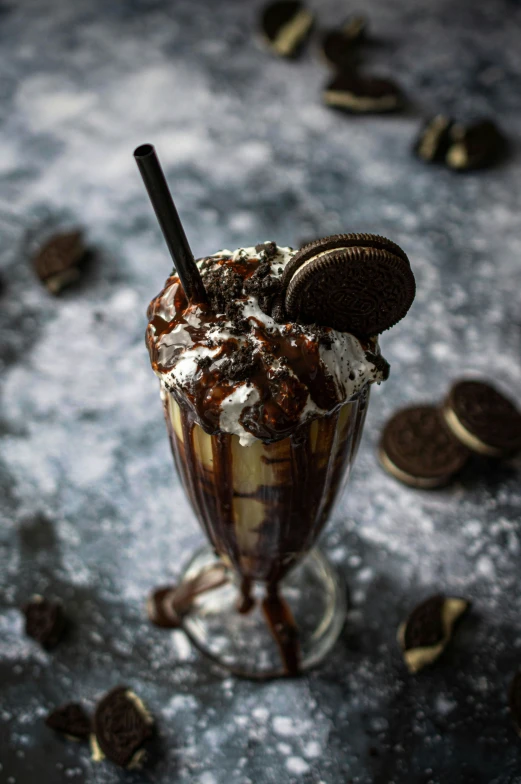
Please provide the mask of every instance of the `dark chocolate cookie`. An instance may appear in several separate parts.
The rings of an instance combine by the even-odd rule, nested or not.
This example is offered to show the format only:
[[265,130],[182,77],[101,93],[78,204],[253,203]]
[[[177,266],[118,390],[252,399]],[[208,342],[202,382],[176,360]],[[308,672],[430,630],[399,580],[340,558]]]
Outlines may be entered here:
[[65,630],[66,622],[66,618],[62,606],[60,602],[48,600],[40,596],[34,596],[31,600],[23,609],[26,618],[25,629],[26,634],[40,643],[44,648],[49,649],[55,646],[60,640]]
[[490,120],[483,120],[469,126],[458,123],[454,124],[450,131],[451,142],[445,157],[447,165],[454,170],[462,171],[490,166],[506,154],[507,143],[505,137],[494,122]]
[[426,405],[408,407],[399,411],[385,424],[380,443],[379,455],[382,466],[393,476],[408,485],[421,488],[432,488],[444,485],[464,466],[469,456],[468,451],[444,424],[443,417],[437,407]]
[[302,248],[292,259],[285,269],[282,279],[282,287],[285,292],[285,306],[289,318],[307,323],[315,323],[342,331],[350,332],[359,337],[365,337],[375,335],[391,327],[404,317],[413,301],[415,292],[415,281],[406,255],[395,243],[376,235],[350,234],[327,237]]
[[417,606],[410,615],[406,623],[404,631],[404,647],[406,651],[413,648],[431,646],[437,644],[442,640],[444,633],[442,618],[442,610],[446,599],[441,595],[434,595]]
[[444,161],[451,142],[451,137],[450,132],[454,122],[448,117],[442,114],[438,114],[426,122],[414,144],[414,153],[421,159],[428,162],[439,162]]
[[465,446],[481,454],[493,457],[501,457],[515,452],[521,449],[521,413],[516,406],[493,386],[485,382],[477,380],[462,380],[453,385],[445,402],[443,413],[450,429]]
[[401,624],[398,630],[398,641],[401,647],[405,662],[410,672],[415,673],[432,663],[442,654],[451,639],[456,623],[467,610],[471,604],[466,600],[458,597],[448,597],[441,595],[434,595],[417,606],[409,616],[405,623]]
[[299,0],[279,0],[268,5],[263,9],[261,17],[261,33],[263,39],[270,49],[280,56],[291,57],[296,55],[307,38],[312,27],[314,19],[313,14]]
[[74,740],[88,740],[91,730],[91,721],[81,706],[76,703],[69,703],[55,709],[46,717],[45,722],[48,727]]
[[141,756],[142,746],[152,733],[153,720],[139,698],[130,690],[125,687],[117,687],[104,696],[97,706],[95,711],[94,722],[95,741],[98,747],[95,751],[101,751],[100,759],[104,756],[122,767],[131,767],[135,765],[137,758]]
[[58,233],[51,237],[39,250],[33,257],[33,265],[37,275],[45,284],[51,293],[56,294],[63,288],[77,280],[80,274],[79,267],[87,252],[83,239],[83,233],[79,230]]
[[348,112],[357,114],[382,113],[395,111],[401,108],[404,102],[402,92],[396,83],[390,79],[368,76],[364,76],[341,70],[326,87],[323,92],[324,103],[328,106]]

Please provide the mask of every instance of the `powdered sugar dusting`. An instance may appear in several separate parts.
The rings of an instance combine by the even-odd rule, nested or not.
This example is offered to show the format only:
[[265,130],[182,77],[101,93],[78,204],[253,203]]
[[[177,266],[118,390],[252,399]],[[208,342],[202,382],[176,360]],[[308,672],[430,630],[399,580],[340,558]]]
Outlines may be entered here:
[[[363,70],[393,75],[418,109],[416,113],[351,120],[321,106],[318,94],[328,76],[311,48],[298,63],[281,62],[253,44],[252,27],[261,3],[216,3],[212,0],[144,0],[115,4],[92,0],[22,0],[1,4],[0,246],[0,493],[0,780],[15,784],[67,780],[101,784],[146,781],[162,784],[303,784],[515,783],[519,778],[521,748],[506,709],[508,682],[519,665],[521,630],[517,601],[519,566],[520,458],[497,464],[474,461],[452,486],[430,494],[400,486],[377,467],[376,448],[381,425],[398,405],[440,399],[453,378],[465,372],[491,377],[515,399],[520,396],[521,162],[516,154],[503,167],[465,177],[415,161],[409,152],[422,112],[442,110],[463,117],[491,114],[517,142],[521,120],[518,94],[520,9],[514,2],[470,3],[367,0],[362,8],[380,45],[362,53]],[[380,340],[392,368],[389,382],[373,390],[364,440],[348,489],[321,540],[349,584],[352,604],[344,631],[329,659],[315,672],[292,682],[249,684],[216,670],[177,637],[149,625],[144,600],[152,586],[174,582],[202,536],[173,470],[157,390],[143,343],[144,309],[168,273],[171,264],[130,153],[143,141],[155,143],[196,256],[273,237],[285,246],[343,231],[369,231],[388,236],[406,249],[417,280],[417,298],[406,319]],[[81,698],[90,712],[104,690],[125,682],[148,704],[158,723],[159,741],[149,764],[139,775],[92,763],[87,748],[49,735],[42,719],[52,706]],[[397,624],[418,600],[439,589],[472,599],[473,607],[440,662],[414,679],[406,673],[395,640]],[[54,300],[33,278],[27,258],[31,241],[57,226],[81,223],[100,256],[79,288]],[[25,637],[19,608],[33,592],[61,598],[73,622],[69,636],[50,654]],[[341,22],[337,1],[313,2],[321,29]]]

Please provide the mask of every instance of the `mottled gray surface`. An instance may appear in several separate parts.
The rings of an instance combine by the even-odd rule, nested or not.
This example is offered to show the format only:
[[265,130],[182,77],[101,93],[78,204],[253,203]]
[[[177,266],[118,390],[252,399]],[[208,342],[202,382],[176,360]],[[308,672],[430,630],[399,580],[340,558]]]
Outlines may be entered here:
[[[497,170],[461,176],[414,161],[409,149],[422,113],[443,108],[467,114],[494,113],[518,144],[520,131],[520,3],[431,2],[370,0],[366,5],[378,43],[366,49],[367,68],[397,75],[415,105],[406,115],[355,120],[323,109],[317,97],[326,72],[312,49],[299,64],[275,61],[252,42],[257,3],[196,1],[5,0],[0,7],[0,45],[1,297],[0,522],[2,611],[0,617],[0,782],[10,784],[65,781],[236,784],[275,782],[385,784],[521,783],[521,747],[507,715],[506,688],[519,663],[520,460],[498,465],[474,461],[456,484],[441,492],[413,492],[382,473],[374,455],[379,428],[389,412],[405,402],[440,398],[452,378],[464,371],[492,374],[503,387],[521,398],[521,166],[518,154]],[[165,634],[147,624],[143,603],[150,586],[173,579],[202,537],[173,472],[157,391],[143,343],[145,305],[160,287],[171,266],[130,153],[143,140],[157,143],[196,254],[272,238],[283,244],[326,233],[348,230],[381,232],[405,246],[419,281],[417,300],[406,320],[381,340],[393,370],[389,382],[374,394],[367,430],[352,481],[322,541],[350,583],[354,605],[341,640],[323,667],[299,681],[257,685],[228,678],[193,653],[181,633]],[[128,682],[150,706],[160,727],[156,762],[137,775],[90,762],[87,749],[58,739],[44,727],[42,717],[51,706],[80,695],[91,705],[104,690]],[[439,588],[473,598],[474,609],[460,629],[451,651],[429,673],[407,677],[394,639],[397,622],[416,600]],[[81,285],[55,300],[31,274],[27,252],[53,225],[82,223],[99,254]],[[53,654],[24,637],[19,606],[35,591],[63,598],[75,627]],[[315,2],[323,21],[339,21],[345,12],[339,1]]]

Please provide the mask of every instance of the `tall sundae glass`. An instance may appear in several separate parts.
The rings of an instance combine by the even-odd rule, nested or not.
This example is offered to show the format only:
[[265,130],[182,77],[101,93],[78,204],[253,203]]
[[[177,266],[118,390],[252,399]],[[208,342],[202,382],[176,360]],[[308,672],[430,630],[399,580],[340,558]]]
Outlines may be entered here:
[[346,234],[319,240],[297,251],[268,242],[232,251],[224,250],[197,261],[193,270],[204,296],[190,296],[178,272],[174,272],[148,308],[147,344],[153,369],[159,379],[165,419],[177,473],[210,545],[193,555],[176,590],[168,597],[170,608],[198,649],[239,675],[257,678],[297,674],[319,662],[332,647],[344,622],[347,595],[341,580],[315,543],[348,476],[360,442],[372,384],[386,379],[389,367],[381,355],[376,334],[403,317],[414,296],[414,279],[405,253],[391,241],[372,235]]

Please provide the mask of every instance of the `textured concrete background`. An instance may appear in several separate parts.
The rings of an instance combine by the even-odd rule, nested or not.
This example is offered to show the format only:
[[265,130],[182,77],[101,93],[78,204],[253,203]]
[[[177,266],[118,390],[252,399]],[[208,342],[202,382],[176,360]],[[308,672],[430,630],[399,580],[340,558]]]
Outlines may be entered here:
[[[498,169],[461,176],[413,159],[409,148],[423,115],[443,108],[464,117],[491,113],[518,144],[521,128],[519,39],[521,8],[518,2],[375,0],[364,3],[376,41],[364,55],[367,70],[396,75],[412,102],[408,112],[395,117],[351,118],[323,109],[318,96],[327,73],[312,46],[298,64],[273,60],[252,38],[258,3],[198,1],[5,0],[0,7],[0,230],[1,234],[0,517],[0,782],[11,784],[40,781],[266,784],[273,782],[387,784],[521,783],[521,747],[508,716],[505,690],[519,663],[520,460],[494,465],[474,461],[451,488],[433,493],[409,491],[382,473],[374,455],[380,426],[391,410],[409,401],[439,399],[453,378],[466,371],[488,374],[520,400],[521,172],[519,153]],[[405,246],[417,275],[418,297],[407,319],[381,340],[393,375],[373,396],[366,434],[350,486],[323,537],[323,546],[350,582],[354,606],[337,647],[321,669],[296,682],[254,685],[227,677],[193,653],[182,635],[153,630],[145,619],[144,598],[152,586],[173,579],[202,537],[173,472],[157,391],[143,343],[146,304],[162,285],[171,265],[130,153],[143,140],[156,143],[196,255],[269,239],[285,244],[336,231],[374,231],[388,236]],[[150,706],[160,727],[156,761],[138,775],[91,763],[87,748],[61,741],[42,725],[49,707],[79,696],[92,705],[102,692],[119,683],[129,683]],[[407,677],[394,639],[398,621],[417,600],[440,588],[473,599],[474,607],[446,656],[429,672]],[[81,223],[98,255],[81,284],[55,300],[31,273],[27,254],[53,227]],[[50,655],[24,636],[19,607],[34,591],[62,598],[75,625],[68,638]],[[354,7],[333,0],[315,1],[322,24],[339,22]]]

